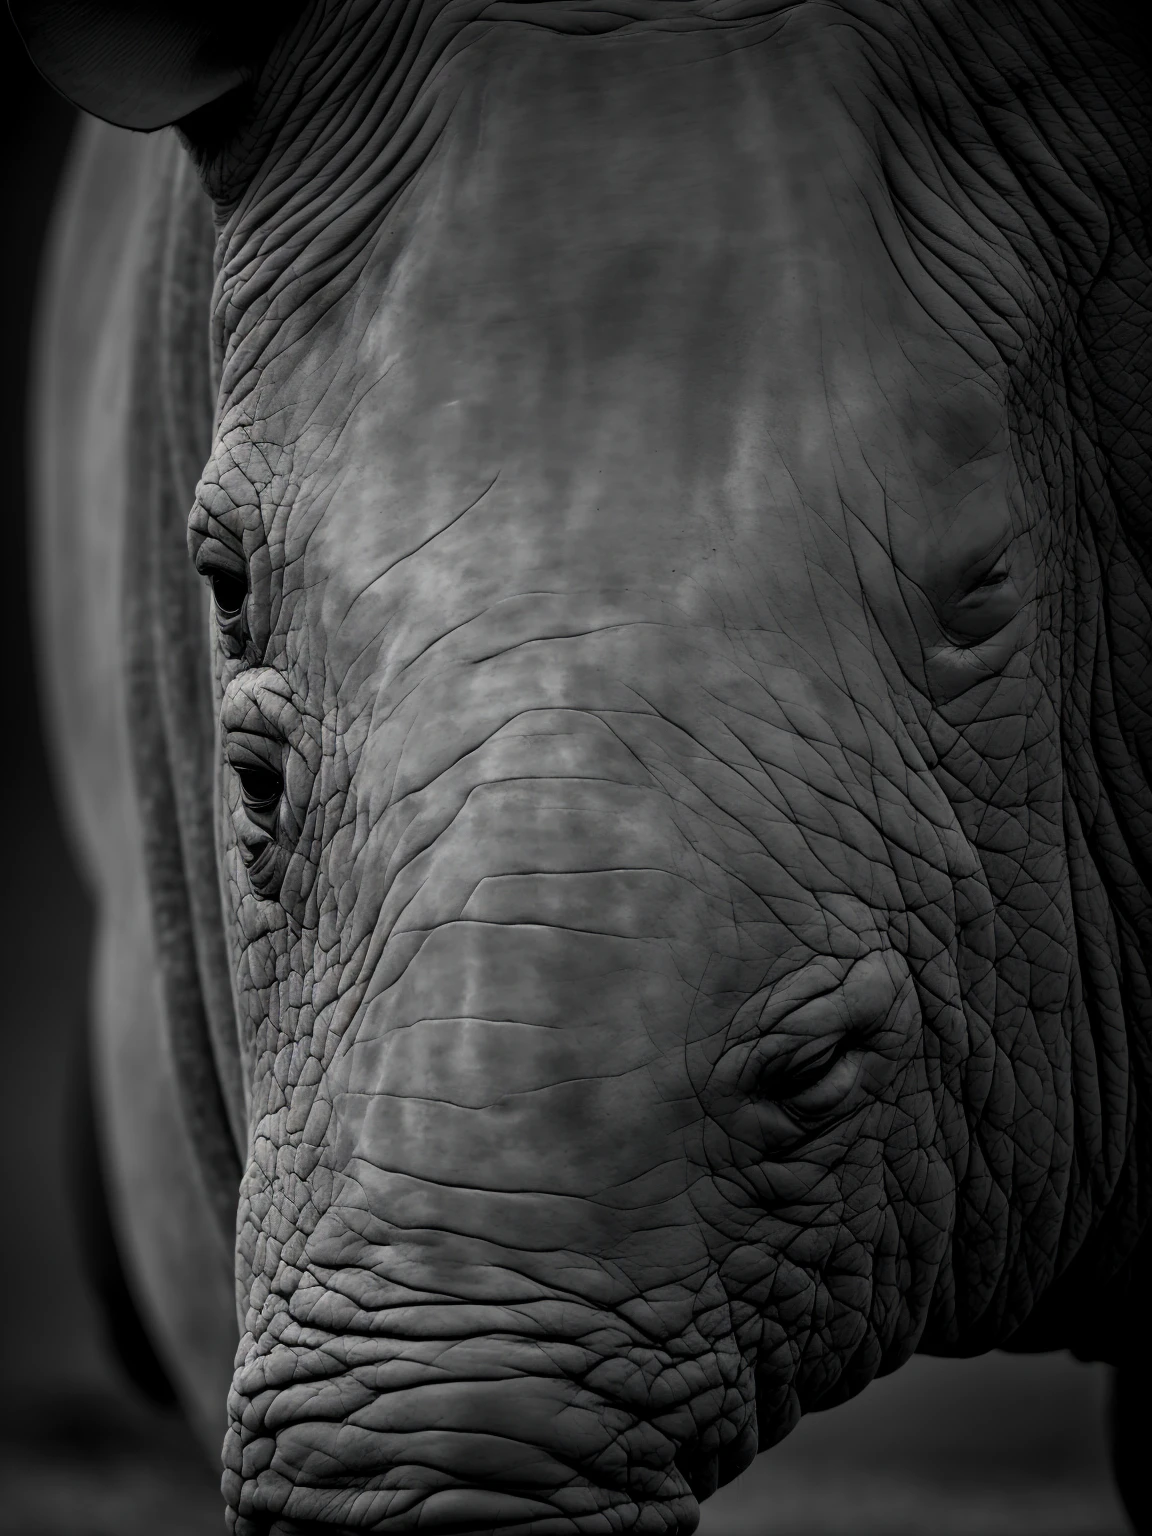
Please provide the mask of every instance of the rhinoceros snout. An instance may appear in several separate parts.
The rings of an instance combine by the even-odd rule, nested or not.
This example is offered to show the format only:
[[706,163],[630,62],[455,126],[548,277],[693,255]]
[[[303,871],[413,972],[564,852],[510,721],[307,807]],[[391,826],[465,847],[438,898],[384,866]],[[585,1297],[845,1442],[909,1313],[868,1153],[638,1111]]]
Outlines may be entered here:
[[[477,1352],[488,1360],[490,1379],[445,1381],[443,1371],[396,1360],[395,1378],[407,1384],[374,1393],[367,1383],[372,1373],[361,1369],[333,1385],[350,1410],[343,1419],[331,1418],[334,1394],[301,1386],[251,1404],[226,1444],[224,1488],[233,1536],[343,1536],[370,1531],[403,1536],[461,1536],[475,1532],[567,1536],[613,1529],[653,1536],[685,1536],[697,1526],[698,1504],[668,1428],[629,1410],[624,1400],[631,1390],[612,1361],[588,1362],[585,1381],[538,1378],[526,1383],[499,1372],[500,1340]],[[716,1485],[717,1452],[702,1446],[690,1470],[706,1496]],[[616,1381],[616,1392],[589,1384],[605,1374]],[[540,1347],[541,1360],[566,1352],[560,1344]],[[741,1447],[741,1467],[755,1454],[751,1442]]]

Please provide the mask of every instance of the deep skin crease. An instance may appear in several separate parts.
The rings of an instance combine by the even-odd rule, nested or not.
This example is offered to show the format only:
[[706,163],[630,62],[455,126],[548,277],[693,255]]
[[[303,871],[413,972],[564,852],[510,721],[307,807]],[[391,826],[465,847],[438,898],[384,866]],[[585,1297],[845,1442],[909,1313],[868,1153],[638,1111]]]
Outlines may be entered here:
[[324,0],[272,48],[243,120],[190,119],[182,133],[218,216],[212,329],[220,382],[213,446],[189,521],[189,552],[213,595],[224,907],[249,1125],[236,1245],[240,1347],[224,1454],[229,1520],[238,1536],[339,1532],[690,1533],[703,1499],[813,1409],[843,1400],[920,1348],[949,1354],[1052,1339],[1110,1359],[1109,1327],[1088,1328],[1079,1298],[1123,1295],[1146,1219],[1149,990],[1146,559],[1148,99],[1144,64],[1104,9],[1052,0],[752,4]]

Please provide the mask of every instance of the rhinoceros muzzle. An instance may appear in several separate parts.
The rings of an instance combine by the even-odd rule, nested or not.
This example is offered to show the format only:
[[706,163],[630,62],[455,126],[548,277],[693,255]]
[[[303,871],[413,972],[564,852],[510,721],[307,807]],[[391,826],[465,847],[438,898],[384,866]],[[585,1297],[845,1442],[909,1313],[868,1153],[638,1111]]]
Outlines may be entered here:
[[573,1382],[515,1382],[509,1373],[503,1380],[466,1383],[431,1380],[427,1385],[385,1390],[365,1404],[359,1384],[340,1384],[336,1396],[350,1406],[342,1420],[309,1417],[309,1389],[289,1389],[244,1418],[261,1424],[254,1433],[235,1426],[225,1452],[224,1486],[235,1536],[308,1531],[331,1536],[338,1532],[434,1533],[439,1536],[478,1532],[529,1531],[543,1535],[611,1529],[670,1535],[694,1530],[698,1517],[697,1489],[703,1497],[717,1484],[719,1455],[674,1446],[667,1433]]

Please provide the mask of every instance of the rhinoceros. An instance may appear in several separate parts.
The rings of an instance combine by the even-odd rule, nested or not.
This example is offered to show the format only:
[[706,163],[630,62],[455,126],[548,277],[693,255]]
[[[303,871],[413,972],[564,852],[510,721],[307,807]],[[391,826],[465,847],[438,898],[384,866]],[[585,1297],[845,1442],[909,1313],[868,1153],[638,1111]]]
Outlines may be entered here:
[[92,1020],[95,1091],[113,1218],[144,1321],[194,1423],[223,1446],[223,1491],[235,1536],[691,1533],[702,1501],[813,1410],[842,1402],[916,1353],[1065,1348],[1139,1372],[1147,1358],[1152,1071],[1152,604],[1149,57],[1145,17],[1114,0],[329,0],[286,6],[13,2],[39,69],[92,116],[68,174],[47,288],[38,399],[40,624],[61,779],[100,904]]

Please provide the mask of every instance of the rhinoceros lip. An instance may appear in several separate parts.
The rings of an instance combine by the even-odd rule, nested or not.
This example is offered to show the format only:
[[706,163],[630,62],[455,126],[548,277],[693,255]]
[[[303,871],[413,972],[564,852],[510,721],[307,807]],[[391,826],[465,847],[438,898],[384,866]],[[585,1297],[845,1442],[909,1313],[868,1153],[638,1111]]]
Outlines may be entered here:
[[[317,1394],[328,1378],[293,1379],[294,1351],[277,1345],[242,1368],[224,1449],[224,1494],[233,1512],[235,1536],[392,1532],[394,1536],[461,1536],[478,1529],[511,1533],[525,1529],[602,1530],[605,1510],[617,1510],[622,1533],[643,1509],[662,1511],[660,1522],[641,1518],[640,1528],[685,1533],[696,1525],[696,1486],[705,1495],[747,1465],[756,1446],[752,1428],[735,1447],[684,1442],[683,1423],[669,1425],[630,1370],[622,1372],[627,1401],[597,1387],[593,1397],[603,1408],[598,1428],[574,1446],[557,1434],[559,1404],[588,1413],[593,1395],[582,1381],[561,1375],[528,1381],[525,1398],[502,1404],[504,1376],[482,1374],[483,1360],[503,1361],[507,1340],[489,1337],[456,1396],[428,1418],[422,1393],[442,1386],[432,1360],[424,1362],[382,1340],[381,1360],[401,1369],[395,1386],[375,1368],[364,1392],[345,1393],[342,1413],[330,1413]],[[362,1339],[358,1334],[353,1352],[358,1371],[367,1367]],[[491,1389],[490,1414],[477,1411]],[[521,1340],[536,1354],[539,1340]]]
[[[338,1519],[331,1521],[306,1517],[298,1518],[291,1513],[236,1516],[233,1528],[234,1536],[362,1536],[371,1531],[392,1531],[398,1536],[468,1536],[479,1528],[493,1536],[505,1530],[509,1536],[525,1528],[526,1520],[555,1519],[573,1536],[578,1536],[583,1519],[596,1520],[595,1529],[604,1529],[595,1518],[602,1512],[590,1507],[583,1518],[579,1515],[567,1517],[559,1511],[545,1515],[541,1507],[543,1501],[523,1500],[513,1496],[509,1499],[506,1514],[497,1515],[499,1523],[494,1525],[491,1506],[478,1516],[422,1520],[423,1500],[395,1518],[376,1518],[369,1511],[364,1524],[351,1525]],[[678,1521],[666,1527],[668,1536],[687,1531],[692,1527]],[[309,1494],[324,1493],[323,1488],[300,1490]],[[626,1536],[629,1527],[620,1525],[621,1536]],[[695,1511],[696,1500],[691,1497],[690,1504]]]
[[278,1520],[268,1528],[269,1536],[360,1536],[353,1527],[333,1525],[321,1522],[311,1521],[300,1522],[291,1520]]
[[[469,1536],[479,1529],[491,1534],[506,1532],[510,1536],[530,1525],[559,1523],[570,1536],[577,1536],[586,1523],[600,1531],[604,1509],[595,1495],[583,1512],[557,1508],[543,1489],[538,1496],[520,1492],[501,1493],[489,1488],[464,1486],[432,1488],[404,1501],[399,1513],[382,1512],[372,1504],[371,1489],[353,1490],[346,1485],[332,1488],[317,1484],[296,1487],[276,1500],[279,1510],[251,1509],[245,1514],[234,1512],[233,1536],[364,1536],[368,1532],[392,1532],[394,1536]],[[621,1507],[643,1509],[657,1503],[672,1517],[666,1523],[667,1536],[686,1532],[696,1524],[697,1500],[681,1472],[682,1494],[664,1501],[623,1499]],[[347,1508],[330,1519],[316,1518],[308,1508],[331,1506],[333,1496],[350,1495],[356,1508],[363,1511],[363,1520],[349,1523]],[[480,1507],[471,1513],[455,1508],[436,1508],[437,1499],[445,1494],[480,1499]],[[702,1480],[710,1493],[717,1483],[714,1465]],[[617,1527],[626,1536],[628,1525]]]

